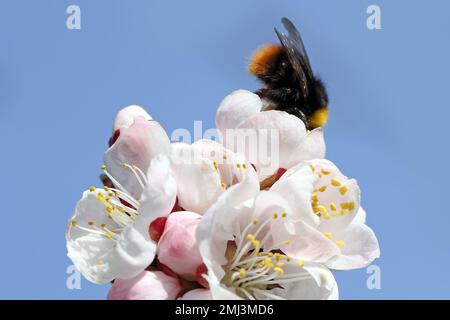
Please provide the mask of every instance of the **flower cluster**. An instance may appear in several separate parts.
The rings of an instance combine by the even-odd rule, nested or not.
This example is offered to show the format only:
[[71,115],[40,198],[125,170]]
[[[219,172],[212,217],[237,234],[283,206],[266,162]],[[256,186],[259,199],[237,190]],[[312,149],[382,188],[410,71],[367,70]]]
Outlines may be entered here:
[[140,106],[128,106],[117,114],[102,168],[103,188],[91,187],[84,192],[67,227],[66,236],[68,255],[86,279],[99,284],[112,283],[108,299],[338,299],[338,288],[331,270],[346,270],[365,267],[379,256],[379,245],[374,233],[365,223],[366,214],[360,205],[360,191],[356,180],[347,178],[331,161],[325,159],[325,146],[322,127],[309,131],[300,119],[283,111],[263,111],[263,103],[257,95],[245,90],[238,90],[226,97],[217,109],[216,124],[220,142],[205,139],[191,143],[172,143],[163,128]]

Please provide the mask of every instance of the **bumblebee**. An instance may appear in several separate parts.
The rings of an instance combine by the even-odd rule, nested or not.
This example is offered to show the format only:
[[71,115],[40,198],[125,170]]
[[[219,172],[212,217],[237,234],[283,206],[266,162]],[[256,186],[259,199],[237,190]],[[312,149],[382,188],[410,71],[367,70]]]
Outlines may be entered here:
[[299,32],[291,21],[286,18],[282,18],[282,23],[288,32],[287,36],[280,32],[275,27],[275,32],[281,44],[282,45],[268,45],[257,50],[251,59],[248,68],[249,72],[254,75],[263,82],[263,87],[255,93],[265,102],[265,110],[270,110],[272,109],[284,111],[296,116],[301,119],[309,130],[319,127],[324,126],[328,118],[328,97],[323,82],[314,75],[310,64],[309,59]]

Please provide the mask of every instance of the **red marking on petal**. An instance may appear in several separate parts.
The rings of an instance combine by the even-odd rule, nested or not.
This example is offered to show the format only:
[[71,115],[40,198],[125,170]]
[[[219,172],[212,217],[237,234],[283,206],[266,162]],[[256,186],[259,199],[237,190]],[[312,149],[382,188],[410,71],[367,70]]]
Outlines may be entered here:
[[115,142],[116,142],[120,135],[120,129],[116,129],[112,136],[110,138],[108,143],[110,148]]
[[207,274],[207,267],[202,263],[201,265],[197,267],[196,274],[196,281],[201,285],[204,287],[209,289],[209,284],[205,278],[202,276],[205,274]]
[[178,201],[178,197],[177,197],[174,205],[171,211],[171,213],[173,212],[184,211],[184,209],[180,206],[179,205]]
[[165,226],[167,219],[167,217],[161,217],[154,220],[150,223],[149,230],[150,237],[153,241],[158,242],[162,235],[164,231]]
[[279,168],[276,173],[275,176],[275,181],[278,181],[281,177],[287,170],[283,168]]
[[157,259],[156,264],[158,269],[164,273],[169,276],[175,277],[175,278],[179,279],[179,276],[172,270],[169,267],[162,263]]

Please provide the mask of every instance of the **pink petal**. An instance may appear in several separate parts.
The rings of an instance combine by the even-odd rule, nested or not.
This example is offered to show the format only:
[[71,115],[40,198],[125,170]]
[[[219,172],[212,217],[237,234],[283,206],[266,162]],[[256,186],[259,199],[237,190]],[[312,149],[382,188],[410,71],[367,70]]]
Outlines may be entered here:
[[109,300],[172,300],[177,298],[184,289],[178,279],[168,276],[162,272],[158,271],[143,271],[143,272],[134,277],[127,279],[116,279],[113,284],[109,292],[108,297]]
[[196,273],[198,266],[202,264],[202,260],[199,251],[195,235],[198,226],[200,222],[201,216],[195,213],[186,211],[171,213],[168,217],[163,235],[161,237],[158,244],[158,258],[160,262],[168,267],[176,273],[187,280],[194,281],[196,278]]
[[131,105],[129,106],[124,108],[119,111],[115,119],[113,127],[113,131],[114,133],[117,129],[121,129],[123,127],[127,128],[131,126],[133,123],[135,118],[138,117],[142,117],[147,120],[152,120],[152,118],[142,107],[135,105]]

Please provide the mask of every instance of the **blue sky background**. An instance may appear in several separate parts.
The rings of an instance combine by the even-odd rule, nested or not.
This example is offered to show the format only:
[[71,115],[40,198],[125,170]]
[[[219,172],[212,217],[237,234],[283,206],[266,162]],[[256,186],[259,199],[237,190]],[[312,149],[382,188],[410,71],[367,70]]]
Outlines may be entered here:
[[[450,184],[448,126],[450,111],[448,100],[450,65],[450,3],[446,1],[372,1],[356,0],[334,1],[267,1],[257,0],[235,1],[86,1],[33,1],[11,0],[0,2],[0,135],[1,139],[0,168],[1,175],[0,298],[104,299],[109,286],[94,285],[83,279],[81,290],[67,290],[66,285],[66,268],[72,263],[66,256],[64,233],[66,223],[84,189],[98,182],[99,169],[115,113],[127,104],[141,104],[171,132],[177,128],[193,129],[193,120],[203,120],[205,129],[213,127],[216,108],[224,96],[238,88],[255,90],[259,85],[246,71],[246,62],[254,49],[264,43],[277,41],[273,30],[282,16],[288,16],[301,30],[314,70],[323,78],[329,89],[331,117],[326,129],[327,157],[333,161],[349,176],[357,178],[362,189],[362,203],[368,213],[368,223],[377,232],[383,256],[375,262],[381,269],[381,290],[367,290],[365,269],[336,274],[342,299],[450,298],[448,267],[450,260],[449,240],[450,206],[448,188]],[[379,4],[382,14],[382,30],[368,30],[366,26],[366,8],[371,4]],[[66,8],[71,4],[80,5],[82,13],[82,30],[66,29]]]

